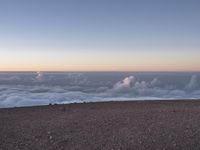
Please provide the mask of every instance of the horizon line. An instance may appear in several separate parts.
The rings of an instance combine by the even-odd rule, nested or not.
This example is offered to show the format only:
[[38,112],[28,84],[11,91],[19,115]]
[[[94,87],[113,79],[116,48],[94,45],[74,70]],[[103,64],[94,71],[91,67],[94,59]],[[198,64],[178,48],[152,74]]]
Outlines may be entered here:
[[176,73],[180,73],[178,72],[183,73],[191,73],[189,72],[194,73],[192,72],[200,73],[200,71],[194,70],[193,72],[192,70],[186,71],[188,70],[182,71],[171,71],[173,70],[169,71],[171,70],[167,71],[141,71],[143,70],[139,71],[131,71],[133,70],[129,71],[124,70],[126,71],[110,71],[104,70],[106,71],[101,70],[97,71],[83,71],[85,70],[80,71],[82,70],[78,71],[80,70],[72,71],[68,70],[64,71],[60,71],[56,70],[57,71],[51,70],[47,71],[43,70],[45,71],[39,70],[34,70],[26,71],[20,70],[16,71],[18,70],[10,71],[11,70],[7,71],[2,70],[1,72],[0,70],[0,73],[7,72],[20,72],[18,73],[23,72],[148,72],[146,73],[150,72],[149,73],[153,72],[164,73],[169,73],[167,72],[171,73],[169,72]]

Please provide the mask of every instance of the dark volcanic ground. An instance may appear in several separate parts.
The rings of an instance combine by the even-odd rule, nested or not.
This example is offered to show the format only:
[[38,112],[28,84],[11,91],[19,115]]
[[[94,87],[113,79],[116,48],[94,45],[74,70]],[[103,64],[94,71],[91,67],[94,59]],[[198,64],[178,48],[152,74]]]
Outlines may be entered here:
[[115,102],[95,103],[81,104],[59,105],[24,108],[0,109],[0,150],[77,150],[156,150],[171,150],[175,149],[186,150],[200,150],[200,101],[190,101],[157,101],[123,102]]

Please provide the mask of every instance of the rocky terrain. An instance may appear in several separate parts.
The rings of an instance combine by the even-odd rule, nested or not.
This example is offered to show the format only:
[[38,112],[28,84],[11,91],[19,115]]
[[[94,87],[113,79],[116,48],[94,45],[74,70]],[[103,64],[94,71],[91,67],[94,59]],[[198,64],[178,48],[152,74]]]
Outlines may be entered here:
[[148,150],[200,150],[200,101],[196,100],[196,101],[191,100],[185,101],[180,100],[178,101],[146,101],[124,102],[112,102],[92,103],[44,106],[21,108],[14,108],[0,109],[0,150]]

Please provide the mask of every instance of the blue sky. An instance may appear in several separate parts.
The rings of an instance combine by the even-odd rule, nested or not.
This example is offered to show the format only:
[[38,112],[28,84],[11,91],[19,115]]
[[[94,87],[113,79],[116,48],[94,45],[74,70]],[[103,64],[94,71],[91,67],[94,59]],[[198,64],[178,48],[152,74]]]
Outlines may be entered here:
[[119,71],[123,70],[134,71],[200,71],[200,36],[200,1],[196,0],[100,0],[7,0],[0,0],[0,70],[53,70],[60,71],[75,70],[79,71],[86,70],[94,70]]

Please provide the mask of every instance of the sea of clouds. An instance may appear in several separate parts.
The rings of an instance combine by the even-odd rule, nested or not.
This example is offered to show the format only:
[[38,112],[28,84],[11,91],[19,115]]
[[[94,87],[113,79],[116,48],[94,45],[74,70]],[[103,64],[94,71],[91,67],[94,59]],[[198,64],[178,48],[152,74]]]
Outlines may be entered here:
[[0,72],[0,108],[11,107],[46,105],[50,103],[54,104],[69,103],[74,103],[104,101],[114,101],[137,100],[161,100],[168,99],[172,100],[177,99],[200,99],[200,73],[140,73],[120,72],[116,73],[108,72],[84,72],[76,73],[62,72],[58,73],[54,72],[18,73],[12,73]]

